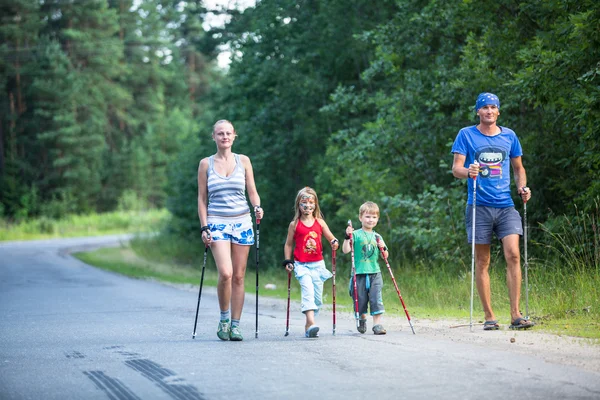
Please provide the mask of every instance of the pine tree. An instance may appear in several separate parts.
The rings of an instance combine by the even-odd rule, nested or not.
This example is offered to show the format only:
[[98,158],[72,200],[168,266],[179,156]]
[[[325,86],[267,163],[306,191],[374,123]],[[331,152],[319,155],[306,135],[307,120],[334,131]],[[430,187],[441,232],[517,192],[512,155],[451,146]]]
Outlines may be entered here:
[[37,114],[44,118],[48,127],[37,137],[49,151],[49,158],[52,168],[48,181],[48,191],[50,195],[73,199],[77,210],[86,211],[104,207],[98,202],[107,178],[103,174],[104,159],[119,151],[117,147],[119,131],[111,127],[111,120],[118,119],[118,111],[131,101],[127,93],[115,80],[125,71],[122,65],[123,47],[117,35],[119,26],[116,12],[108,8],[105,1],[95,0],[84,3],[46,3],[42,9],[49,17],[47,49],[40,61],[47,64],[44,74],[35,82],[35,91],[41,96]]
[[[39,14],[39,3],[26,0],[16,0],[8,3],[3,1],[0,8],[0,85],[3,89],[3,94],[0,98],[0,201],[3,205],[2,212],[12,216],[23,208],[22,198],[35,184],[36,170],[30,167],[31,162],[35,163],[36,153],[29,147],[35,144],[34,136],[28,128],[35,124],[32,120],[32,110],[27,88],[36,72],[36,66],[33,59],[33,55],[37,47],[38,32],[43,25],[43,21]],[[27,209],[21,215],[26,216],[35,210]]]

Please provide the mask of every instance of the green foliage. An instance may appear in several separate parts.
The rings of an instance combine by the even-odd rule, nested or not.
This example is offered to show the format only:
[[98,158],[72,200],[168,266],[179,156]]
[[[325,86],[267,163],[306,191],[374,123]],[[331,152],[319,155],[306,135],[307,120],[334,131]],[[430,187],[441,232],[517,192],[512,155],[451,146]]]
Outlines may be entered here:
[[137,198],[140,203],[160,207],[166,203],[167,167],[180,151],[183,142],[197,131],[195,118],[206,103],[209,80],[216,83],[221,77],[214,72],[211,61],[196,49],[204,34],[201,25],[204,9],[199,1],[190,1],[183,4],[160,0],[148,0],[134,4],[134,0],[92,0],[84,2],[33,2],[19,0],[0,7],[3,23],[0,29],[0,79],[4,95],[0,97],[0,197],[6,216],[19,219],[40,215],[56,218],[72,212],[108,211],[123,207],[123,199]]
[[[535,154],[536,168],[535,175],[545,182],[542,189],[548,207],[559,214],[567,211],[564,205],[575,201],[588,207],[592,205],[599,192],[597,175],[600,167],[600,130],[595,122],[600,119],[600,88],[599,84],[600,32],[596,28],[600,23],[600,7],[594,1],[568,1],[541,3],[537,7],[525,6],[523,12],[536,23],[538,31],[533,39],[516,53],[522,68],[516,71],[509,87],[518,95],[519,100],[538,115],[536,137],[527,143]],[[544,140],[538,140],[543,134]]]
[[[257,186],[265,213],[261,226],[265,233],[263,244],[271,265],[281,258],[287,225],[293,216],[293,206],[296,192],[304,186],[314,186],[319,194],[326,195],[331,189],[323,185],[316,186],[315,178],[321,169],[328,138],[337,128],[338,118],[331,119],[318,111],[328,103],[329,94],[340,84],[360,84],[360,73],[368,64],[372,51],[367,44],[356,39],[354,35],[372,27],[387,18],[394,7],[393,2],[355,1],[349,9],[346,1],[284,1],[258,2],[256,7],[247,9],[244,13],[232,13],[232,19],[226,28],[214,31],[235,50],[228,75],[216,98],[215,117],[232,120],[238,134],[234,151],[248,155],[253,163]],[[334,212],[333,208],[325,207],[326,218]]]
[[118,211],[140,211],[145,210],[149,208],[147,203],[144,198],[140,198],[136,192],[132,190],[125,190],[119,199],[118,204]]
[[[201,0],[178,2],[159,0],[94,0],[83,2],[36,2],[17,0],[0,5],[3,23],[0,27],[0,188],[1,213],[12,220],[44,215],[52,219],[74,213],[167,205],[173,216],[168,231],[194,241],[198,238],[196,171],[199,160],[215,151],[209,130],[216,119],[232,119],[239,135],[234,150],[251,158],[266,217],[262,223],[266,265],[275,265],[279,259],[296,192],[306,185],[316,188],[327,220],[334,233],[340,236],[349,217],[356,221],[358,206],[367,200],[377,201],[384,211],[380,227],[391,237],[393,249],[403,257],[427,268],[439,262],[459,268],[462,258],[464,191],[449,172],[451,143],[461,127],[475,123],[472,106],[478,92],[493,91],[502,101],[500,124],[515,129],[523,145],[529,185],[534,193],[529,209],[532,240],[546,244],[547,234],[536,226],[541,222],[555,234],[579,225],[578,214],[592,213],[600,191],[599,111],[600,5],[591,0],[533,1],[498,0],[484,7],[473,1],[408,0],[396,1],[291,0],[263,1],[245,10],[222,10],[229,23],[206,33],[202,27],[207,10]],[[221,44],[232,49],[232,63],[227,73],[215,70],[213,60]],[[581,233],[588,244],[593,234],[588,230]],[[534,247],[531,252],[538,258],[544,251]],[[567,246],[579,246],[569,239]]]
[[[451,158],[450,145],[460,127],[474,123],[472,106],[477,93],[488,90],[499,94],[502,102],[500,124],[513,128],[521,138],[525,152],[524,161],[534,195],[530,209],[530,225],[545,220],[548,208],[557,213],[573,213],[567,208],[570,201],[581,199],[587,208],[598,193],[598,145],[600,132],[596,124],[598,105],[597,65],[599,45],[597,25],[600,7],[592,2],[532,2],[497,1],[484,9],[474,2],[399,1],[399,9],[392,19],[359,36],[376,49],[375,58],[362,74],[364,89],[358,90],[353,86],[338,87],[322,111],[333,118],[343,114],[346,122],[331,136],[317,181],[327,185],[330,191],[325,199],[334,209],[346,214],[364,199],[379,200],[378,193],[390,197],[414,199],[431,184],[447,189],[454,179],[446,172]],[[403,226],[405,221],[390,216],[390,224]],[[417,244],[412,253],[418,260],[422,247]],[[432,240],[438,236],[434,228],[425,235]],[[418,219],[409,223],[408,228],[421,225]],[[446,250],[430,258],[445,258]],[[499,16],[492,19],[485,17],[489,13]]]
[[53,194],[51,199],[42,204],[40,214],[44,217],[51,219],[59,219],[76,213],[77,209],[76,202],[72,193],[65,191],[59,191]]
[[393,258],[407,258],[416,265],[434,268],[439,265],[445,265],[446,272],[457,272],[465,267],[464,258],[468,254],[465,237],[464,218],[465,207],[463,201],[465,190],[464,185],[456,185],[450,190],[432,185],[414,198],[401,194],[382,198],[383,211],[382,222],[388,221],[391,230],[386,238],[386,243],[390,243],[394,251],[399,251],[399,255]]
[[[263,244],[269,255],[279,255],[296,190],[307,185],[316,187],[327,221],[335,234],[340,235],[348,218],[356,219],[359,204],[370,199],[386,209],[380,228],[388,231],[399,254],[420,264],[442,262],[459,267],[465,254],[463,222],[464,192],[449,172],[451,143],[460,128],[475,122],[472,109],[475,96],[482,91],[496,91],[502,100],[501,124],[515,129],[525,149],[524,161],[534,195],[530,208],[530,226],[545,220],[548,207],[557,213],[569,213],[569,200],[597,195],[597,154],[598,130],[596,126],[598,38],[596,27],[599,6],[592,2],[544,2],[524,3],[502,0],[483,8],[473,2],[408,1],[396,2],[354,2],[350,14],[347,3],[335,0],[316,2],[262,2],[242,13],[232,12],[228,27],[211,31],[212,40],[227,42],[235,50],[231,67],[215,98],[214,117],[232,119],[239,135],[235,150],[250,155],[266,215],[262,225],[267,234]],[[191,159],[170,176],[176,184],[169,201],[176,207],[173,230],[187,236],[197,231],[193,182],[176,174],[188,175],[201,157],[210,154],[210,145],[207,152],[186,152]],[[542,233],[534,228],[531,235],[538,240]],[[566,102],[576,90],[576,102]],[[206,126],[215,121],[204,119]]]
[[194,240],[200,243],[201,239],[199,228],[200,228],[197,203],[198,196],[197,173],[200,160],[214,151],[214,144],[211,140],[212,125],[208,122],[205,124],[201,123],[200,133],[199,137],[192,137],[187,140],[179,157],[170,164],[168,169],[169,185],[167,189],[168,198],[167,207],[172,216],[168,226],[169,233]]

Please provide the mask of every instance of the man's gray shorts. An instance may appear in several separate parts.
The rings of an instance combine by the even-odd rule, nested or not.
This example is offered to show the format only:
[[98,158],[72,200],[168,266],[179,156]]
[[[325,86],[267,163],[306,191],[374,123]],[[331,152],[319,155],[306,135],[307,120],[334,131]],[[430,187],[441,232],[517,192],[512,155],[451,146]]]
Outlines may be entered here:
[[[476,206],[475,244],[491,244],[493,232],[500,240],[507,236],[513,234],[523,235],[523,230],[521,217],[514,207],[502,208],[498,208],[482,206]],[[472,233],[472,205],[467,205],[466,212],[466,226],[468,243],[472,243],[471,235]]]
[[[383,279],[382,278],[381,272],[373,274],[356,274],[356,280],[358,296],[358,307],[360,315],[367,314],[368,308],[369,306],[371,315],[383,314],[385,311],[382,298]],[[354,300],[353,280],[351,277],[349,284],[349,294]]]

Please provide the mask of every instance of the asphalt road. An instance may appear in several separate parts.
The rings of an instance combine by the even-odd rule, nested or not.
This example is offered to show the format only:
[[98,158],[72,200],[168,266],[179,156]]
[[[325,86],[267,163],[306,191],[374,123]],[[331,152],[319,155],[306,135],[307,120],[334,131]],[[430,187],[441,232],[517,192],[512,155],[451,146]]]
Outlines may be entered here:
[[[413,335],[405,320],[388,321],[388,335],[358,334],[351,313],[338,314],[336,336],[331,333],[331,313],[325,311],[318,317],[321,326],[320,339],[303,338],[303,317],[294,305],[290,336],[285,337],[285,306],[281,301],[260,299],[259,339],[254,338],[254,294],[248,294],[242,320],[243,342],[221,342],[216,336],[218,309],[214,290],[207,288],[203,291],[196,340],[191,340],[198,291],[167,286],[151,281],[134,280],[88,266],[69,256],[68,249],[112,245],[124,238],[104,237],[43,241],[0,243],[0,399],[208,399],[401,399],[600,399],[600,375],[573,367],[547,363],[542,359],[419,334],[418,320]],[[246,279],[255,279],[252,269]]]

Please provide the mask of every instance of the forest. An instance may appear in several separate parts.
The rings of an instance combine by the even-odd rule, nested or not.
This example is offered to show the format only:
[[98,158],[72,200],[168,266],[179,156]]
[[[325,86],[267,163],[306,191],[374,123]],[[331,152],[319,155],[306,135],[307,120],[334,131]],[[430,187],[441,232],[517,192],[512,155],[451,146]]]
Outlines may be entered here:
[[[516,131],[524,150],[523,161],[533,196],[527,207],[532,255],[540,261],[550,257],[560,263],[565,253],[560,244],[585,260],[584,268],[600,270],[600,242],[597,224],[600,214],[600,2],[589,0],[498,0],[494,2],[421,0],[259,0],[248,8],[213,5],[197,0],[7,0],[0,5],[0,219],[15,222],[35,217],[60,218],[66,215],[109,212],[129,202],[148,208],[167,208],[172,215],[164,234],[200,243],[196,177],[199,160],[216,152],[210,132],[216,119],[232,120],[238,135],[233,151],[250,156],[265,214],[261,227],[261,253],[276,266],[283,256],[283,244],[298,190],[307,185],[316,189],[328,225],[340,237],[348,218],[358,222],[358,206],[368,199],[379,204],[382,213],[378,228],[398,259],[424,267],[463,268],[470,258],[464,226],[466,183],[451,176],[451,145],[460,128],[477,123],[473,106],[479,92],[494,92],[501,100],[500,124]],[[228,50],[231,62],[225,68],[216,61]],[[208,25],[210,17],[223,19],[224,24]],[[516,209],[523,209],[514,189]]]

